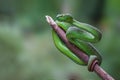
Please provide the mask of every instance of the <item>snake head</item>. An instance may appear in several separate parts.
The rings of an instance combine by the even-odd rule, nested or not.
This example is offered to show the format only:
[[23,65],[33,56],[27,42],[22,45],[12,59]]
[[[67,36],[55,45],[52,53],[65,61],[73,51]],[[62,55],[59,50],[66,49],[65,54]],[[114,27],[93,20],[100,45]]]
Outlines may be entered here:
[[69,14],[58,14],[56,18],[57,20],[61,22],[65,22],[72,23],[73,21],[73,17]]

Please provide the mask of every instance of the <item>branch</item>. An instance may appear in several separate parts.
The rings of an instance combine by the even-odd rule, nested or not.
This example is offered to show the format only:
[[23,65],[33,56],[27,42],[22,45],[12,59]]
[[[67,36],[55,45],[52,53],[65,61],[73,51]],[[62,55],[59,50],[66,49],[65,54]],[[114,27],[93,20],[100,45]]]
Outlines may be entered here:
[[[64,31],[59,27],[58,26],[55,22],[50,16],[46,16],[46,19],[47,21],[53,29],[58,35],[61,39],[66,45],[73,53],[87,64],[88,64],[89,58],[89,56],[87,55],[74,45],[68,41],[68,38],[67,40],[66,35]],[[97,64],[95,64],[93,68],[93,71],[100,77],[104,80],[116,80],[113,78],[106,72]]]

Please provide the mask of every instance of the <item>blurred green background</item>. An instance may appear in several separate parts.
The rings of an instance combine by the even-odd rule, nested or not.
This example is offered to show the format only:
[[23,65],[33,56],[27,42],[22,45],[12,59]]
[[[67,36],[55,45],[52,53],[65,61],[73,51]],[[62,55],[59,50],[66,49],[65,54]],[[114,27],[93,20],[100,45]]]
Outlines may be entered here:
[[55,19],[56,15],[60,13],[69,13],[73,15],[75,19],[76,19],[82,22],[88,23],[94,26],[95,26],[101,30],[103,34],[103,37],[101,41],[95,45],[99,51],[100,51],[103,58],[103,61],[101,66],[111,75],[117,80],[120,80],[120,0],[0,0],[0,80],[102,80],[94,73],[92,73],[88,72],[87,67],[83,66],[80,66],[76,64],[65,56],[60,53],[56,48],[53,43],[51,32],[51,28],[48,24],[45,19],[45,15],[49,15],[53,17]]

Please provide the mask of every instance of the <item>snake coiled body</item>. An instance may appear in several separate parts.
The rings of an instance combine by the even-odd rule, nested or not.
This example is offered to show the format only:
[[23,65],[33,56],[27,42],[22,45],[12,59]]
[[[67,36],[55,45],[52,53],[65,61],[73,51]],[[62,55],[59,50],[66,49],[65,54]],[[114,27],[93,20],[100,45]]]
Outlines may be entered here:
[[[86,54],[89,56],[94,55],[96,56],[98,61],[99,61],[99,65],[101,63],[102,59],[100,54],[96,49],[91,43],[95,43],[99,41],[101,39],[101,35],[102,36],[100,31],[94,27],[88,24],[79,22],[71,17],[71,15],[63,14],[59,15],[58,14],[56,21],[57,25],[63,30],[65,31],[67,39],[73,44],[76,46]],[[72,51],[68,49],[64,43],[56,33],[53,29],[52,33],[53,35],[53,39],[56,46],[62,53],[71,59],[78,64],[83,65],[87,65],[72,52],[70,52]]]

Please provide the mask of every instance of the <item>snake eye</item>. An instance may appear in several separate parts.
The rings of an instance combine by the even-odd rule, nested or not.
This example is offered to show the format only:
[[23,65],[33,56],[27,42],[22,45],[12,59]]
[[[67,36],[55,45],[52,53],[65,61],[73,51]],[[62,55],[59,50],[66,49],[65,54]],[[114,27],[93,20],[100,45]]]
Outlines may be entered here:
[[59,15],[58,14],[56,18],[58,21],[71,23],[73,22],[73,17],[69,14],[60,14]]

